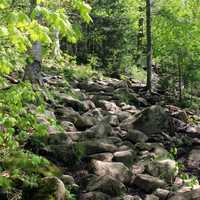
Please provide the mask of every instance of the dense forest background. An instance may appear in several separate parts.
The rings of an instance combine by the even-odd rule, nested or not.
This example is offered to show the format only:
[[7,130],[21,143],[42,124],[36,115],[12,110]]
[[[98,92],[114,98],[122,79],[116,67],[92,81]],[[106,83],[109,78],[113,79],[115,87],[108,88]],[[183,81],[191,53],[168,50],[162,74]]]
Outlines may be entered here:
[[[152,124],[146,127],[157,126],[151,136],[159,131],[166,142],[160,141],[169,152],[169,159],[176,160],[185,150],[178,151],[185,145],[200,144],[194,133],[200,134],[196,126],[199,126],[200,86],[200,0],[57,0],[0,0],[0,6],[0,199],[65,200],[51,191],[52,196],[39,195],[38,188],[43,188],[47,184],[59,185],[61,181],[56,179],[48,180],[43,177],[61,177],[63,169],[73,174],[85,161],[86,148],[79,145],[79,140],[72,135],[72,143],[68,144],[68,136],[65,132],[83,132],[88,134],[87,129],[96,127],[98,123],[94,120],[102,122],[109,121],[113,129],[121,134],[125,131],[129,133],[129,129],[124,128],[122,115],[117,116],[118,111],[130,110],[127,118],[134,113],[136,117],[141,119],[143,124],[150,120]],[[166,128],[165,123],[167,118],[160,107],[149,111],[144,111],[154,104],[158,104],[172,111],[177,110],[181,112],[181,117],[173,112],[173,119],[178,118],[186,124],[179,122],[172,126],[183,126],[176,129],[171,127],[172,121],[168,121],[172,130],[167,129],[163,132],[159,126]],[[178,174],[188,180],[191,188],[198,182],[199,174],[189,174],[178,160],[175,167],[182,171]],[[75,200],[80,191],[74,183],[64,189],[64,195],[66,199]],[[142,143],[147,144],[146,148],[151,152],[149,144],[158,141],[159,135],[154,141],[147,130],[147,137],[143,137],[140,132],[132,133]],[[193,134],[195,141],[185,138],[180,142],[176,133],[181,130]],[[116,124],[103,117],[109,117],[114,115],[121,119]],[[154,122],[149,119],[140,117],[139,112],[147,116],[156,116]],[[100,93],[104,100],[114,102],[114,107],[101,102]],[[102,112],[98,117],[94,106],[110,112]],[[99,125],[96,132],[101,138],[102,126]],[[102,200],[107,198],[93,196],[90,200]],[[113,148],[109,146],[109,150],[105,146],[101,146],[106,152]],[[186,123],[191,123],[196,128],[187,127]],[[103,124],[103,135],[108,126]],[[134,150],[139,148],[134,139]],[[64,153],[62,162],[57,158]],[[139,130],[146,134],[145,126]],[[93,101],[88,106],[84,106],[89,100]],[[93,121],[88,120],[89,115],[94,117]],[[121,193],[116,195],[124,200]],[[132,110],[134,105],[138,113]],[[159,118],[162,124],[157,124]],[[70,181],[65,176],[63,180]],[[34,194],[30,199],[29,193]],[[73,157],[69,153],[73,150]],[[168,185],[172,186],[172,180]],[[54,134],[49,134],[53,130]],[[91,136],[84,140],[89,140]],[[98,151],[94,153],[103,153]],[[68,123],[60,123],[64,121]]]

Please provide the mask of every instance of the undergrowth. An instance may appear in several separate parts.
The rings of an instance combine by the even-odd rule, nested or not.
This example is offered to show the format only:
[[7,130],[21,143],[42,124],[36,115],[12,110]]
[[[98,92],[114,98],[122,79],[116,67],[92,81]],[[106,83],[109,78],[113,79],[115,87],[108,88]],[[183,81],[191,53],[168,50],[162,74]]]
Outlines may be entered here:
[[[36,155],[28,151],[23,148],[25,143],[31,135],[36,134],[34,135],[43,136],[47,134],[47,127],[44,125],[37,122],[36,112],[40,113],[43,112],[44,102],[42,97],[39,92],[33,91],[31,84],[27,83],[21,83],[0,92],[0,167],[0,188],[11,192],[15,192],[16,188],[30,187],[37,187],[39,181],[41,177],[48,176],[57,175],[59,172],[58,168],[56,167],[43,157]],[[36,111],[32,112],[30,107],[33,103],[37,107]]]

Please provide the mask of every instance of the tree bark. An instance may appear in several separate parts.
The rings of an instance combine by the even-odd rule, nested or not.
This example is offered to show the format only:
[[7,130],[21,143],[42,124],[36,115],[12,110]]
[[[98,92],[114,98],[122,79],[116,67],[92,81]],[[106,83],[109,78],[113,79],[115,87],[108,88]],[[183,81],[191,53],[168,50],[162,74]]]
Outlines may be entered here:
[[55,37],[55,41],[54,54],[55,58],[58,58],[58,60],[61,56],[60,41],[60,35],[59,31],[55,29],[54,31]]
[[152,16],[151,3],[152,0],[146,0],[146,30],[147,46],[147,54],[146,58],[147,70],[147,91],[148,89],[151,93],[152,85],[152,18],[151,20]]
[[[27,63],[27,65],[25,69],[24,78],[24,80],[28,80],[32,83],[37,83],[41,84],[41,72],[42,54],[42,46],[41,42],[37,41],[35,42],[34,42],[31,49],[30,50],[31,57],[33,61],[32,63]],[[30,15],[37,5],[36,0],[30,0]],[[41,20],[41,16],[38,16],[37,19],[40,23]]]
[[183,102],[182,101],[182,69],[180,61],[180,57],[177,58],[178,71],[178,75],[179,79],[178,77],[179,83],[179,103]]
[[141,7],[139,8],[140,16],[140,17],[138,21],[138,27],[139,29],[137,35],[137,53],[136,57],[135,62],[138,67],[140,67],[141,63],[140,62],[141,57],[143,52],[142,43],[144,35],[144,20],[143,13],[145,9],[146,8]]

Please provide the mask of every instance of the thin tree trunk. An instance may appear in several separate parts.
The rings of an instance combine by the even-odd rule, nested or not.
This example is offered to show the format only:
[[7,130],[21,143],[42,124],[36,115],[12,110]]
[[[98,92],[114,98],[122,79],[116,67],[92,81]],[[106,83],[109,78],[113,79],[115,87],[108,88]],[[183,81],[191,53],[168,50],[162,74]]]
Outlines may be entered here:
[[140,60],[142,55],[141,55],[143,51],[142,50],[142,43],[144,35],[144,21],[143,14],[144,8],[140,7],[139,10],[141,16],[140,17],[138,23],[139,31],[138,29],[137,40],[137,55],[135,61],[136,65],[139,67],[140,67],[140,63],[141,65]]
[[151,93],[152,85],[152,24],[151,26],[152,21],[151,16],[152,16],[151,5],[151,0],[146,0],[146,29],[147,45],[147,59],[146,57],[147,61],[147,91],[148,89]]
[[54,31],[55,37],[55,41],[54,54],[55,58],[59,58],[58,59],[61,57],[60,42],[60,36],[59,38],[60,34],[59,31],[55,29]]
[[179,56],[177,60],[178,70],[179,84],[179,103],[183,102],[182,101],[182,70],[180,61],[180,57]]
[[[24,78],[24,80],[28,80],[32,83],[37,83],[41,84],[41,71],[42,53],[42,47],[41,42],[37,41],[35,42],[34,42],[30,51],[31,57],[33,61],[32,63],[28,63],[25,69]],[[30,0],[30,4],[31,6],[30,11],[30,15],[32,12],[35,8],[37,4],[36,0]],[[38,20],[40,23],[41,19],[41,16],[38,16]]]

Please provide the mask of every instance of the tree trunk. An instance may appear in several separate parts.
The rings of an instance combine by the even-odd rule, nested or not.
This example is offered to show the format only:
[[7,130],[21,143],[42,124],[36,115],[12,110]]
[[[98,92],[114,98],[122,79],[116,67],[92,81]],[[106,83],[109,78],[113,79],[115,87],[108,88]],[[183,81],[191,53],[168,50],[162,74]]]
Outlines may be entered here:
[[147,91],[148,89],[151,93],[152,85],[152,28],[151,24],[152,22],[151,15],[152,17],[151,4],[151,0],[146,0],[146,30],[147,46],[147,56],[146,61],[147,59]]
[[178,75],[179,79],[178,77],[179,83],[179,103],[183,102],[182,101],[182,70],[180,61],[180,57],[179,56],[177,60],[178,70]]
[[140,17],[138,21],[138,27],[139,29],[137,35],[137,53],[136,57],[135,62],[138,67],[140,67],[141,63],[141,61],[140,60],[143,52],[142,47],[142,43],[144,35],[144,18],[143,16],[144,8],[142,7],[139,8],[140,16]]
[[61,57],[60,42],[60,36],[59,38],[60,34],[59,31],[55,29],[54,31],[55,37],[55,43],[54,52],[54,56],[57,60],[58,59]]
[[[31,55],[31,57],[33,61],[32,63],[27,63],[27,65],[25,69],[24,78],[24,80],[28,80],[32,83],[37,83],[41,84],[41,71],[42,53],[42,47],[41,42],[37,41],[35,42],[34,42],[30,51]],[[36,0],[30,0],[30,6],[31,4],[30,12],[30,16],[36,5],[37,5]],[[38,16],[38,20],[40,23],[41,19],[41,16]]]

